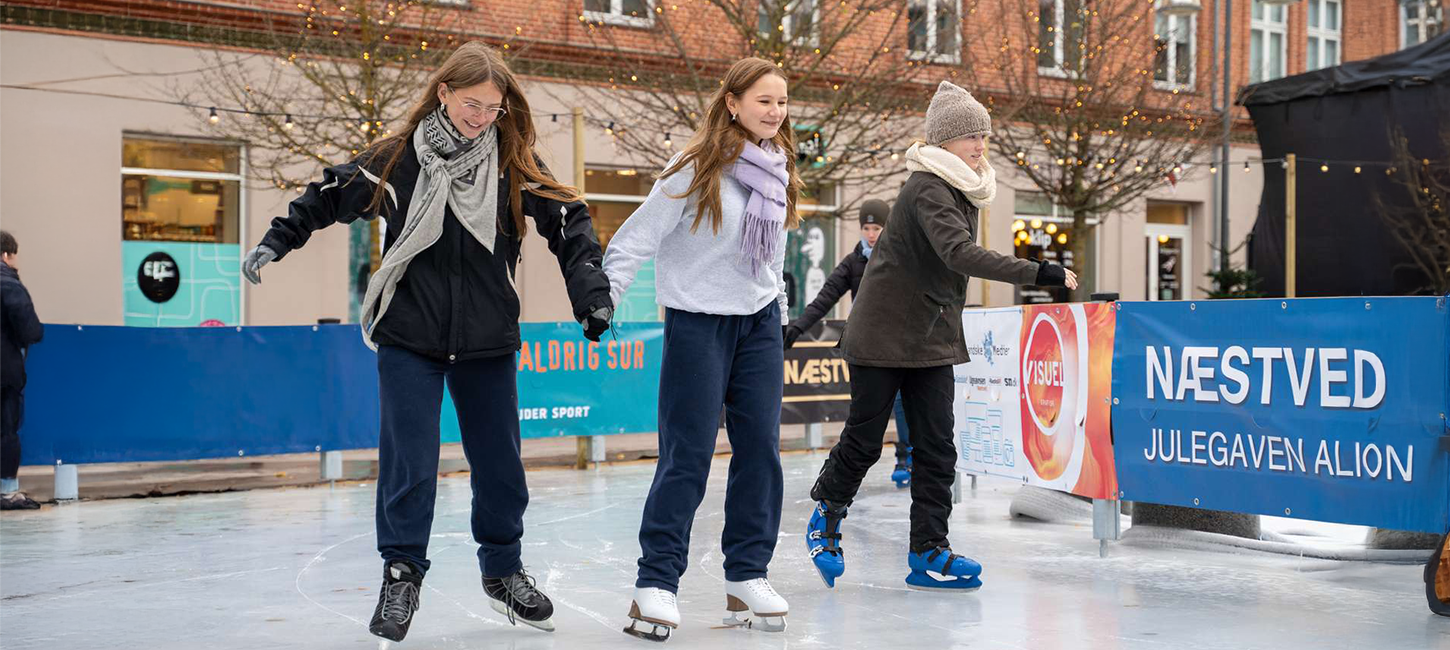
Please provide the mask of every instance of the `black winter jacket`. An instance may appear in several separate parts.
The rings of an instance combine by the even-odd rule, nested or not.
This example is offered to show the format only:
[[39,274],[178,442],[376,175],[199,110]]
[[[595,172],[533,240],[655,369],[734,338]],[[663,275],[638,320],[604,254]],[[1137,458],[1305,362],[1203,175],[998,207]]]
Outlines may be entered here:
[[[963,336],[962,312],[966,299],[965,292],[970,276],[1021,285],[1044,284],[1042,270],[1048,264],[1011,257],[977,245],[978,210],[962,192],[935,175],[918,170],[909,176],[894,204],[885,229],[875,248],[840,343],[847,363],[876,367],[922,368],[965,363],[970,360]],[[1053,265],[1052,285],[1062,285],[1062,271]]]
[[855,298],[867,265],[868,259],[863,253],[863,245],[859,242],[853,251],[843,258],[827,279],[824,285],[812,302],[805,308],[801,316],[791,323],[802,331],[808,331],[818,323],[837,303],[844,294],[848,292]]
[[[505,169],[499,176],[498,234],[492,254],[464,229],[448,206],[440,239],[412,260],[397,285],[392,301],[372,337],[378,345],[395,345],[438,360],[455,361],[514,353],[520,348],[520,302],[514,286],[517,264],[521,257],[521,238],[513,224],[509,175]],[[310,184],[304,194],[290,204],[288,216],[275,219],[261,243],[275,249],[279,259],[306,244],[312,232],[329,225],[373,218],[369,206],[385,157],[364,157],[325,170],[323,181]],[[536,230],[548,240],[549,249],[558,259],[576,320],[609,303],[609,283],[601,268],[602,253],[586,207],[582,202],[564,203],[542,197],[525,190],[520,193],[525,215],[534,219]],[[383,215],[386,222],[384,249],[390,249],[402,231],[421,165],[410,143],[388,180]]]
[[0,382],[6,388],[21,390],[26,385],[25,356],[28,347],[41,341],[44,333],[43,326],[37,316],[30,295],[21,282],[17,270],[0,262]]

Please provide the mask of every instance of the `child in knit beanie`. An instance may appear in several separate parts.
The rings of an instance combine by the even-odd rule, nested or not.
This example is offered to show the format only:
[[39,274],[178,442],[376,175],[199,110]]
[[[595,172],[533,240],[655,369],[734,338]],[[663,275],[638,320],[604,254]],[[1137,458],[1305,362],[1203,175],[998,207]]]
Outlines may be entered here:
[[957,390],[952,367],[970,360],[964,340],[962,315],[969,277],[1028,285],[1076,287],[1076,276],[1056,264],[1004,255],[978,245],[978,210],[991,204],[996,190],[996,175],[985,155],[985,137],[992,131],[988,110],[964,89],[943,80],[927,110],[925,142],[914,143],[905,156],[910,175],[901,190],[864,276],[840,344],[851,376],[851,408],[839,441],[830,453],[810,494],[817,505],[808,523],[806,539],[814,565],[829,587],[845,571],[840,525],[868,470],[881,456],[883,436],[895,396],[899,390],[911,428],[912,453],[910,531],[907,585],[915,589],[969,591],[982,587],[979,562],[953,553],[947,537],[957,453],[953,439],[953,400]]

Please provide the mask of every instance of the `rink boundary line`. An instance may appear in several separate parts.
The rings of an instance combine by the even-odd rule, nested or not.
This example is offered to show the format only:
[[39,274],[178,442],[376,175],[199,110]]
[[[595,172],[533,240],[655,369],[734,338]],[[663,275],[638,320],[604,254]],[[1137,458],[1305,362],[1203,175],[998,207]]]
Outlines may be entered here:
[[375,535],[375,532],[365,532],[339,542],[320,551],[300,570],[295,579],[294,585],[298,593],[311,603],[329,612],[347,619],[367,628],[367,624],[359,619],[327,607],[306,594],[301,587],[301,579],[312,566],[323,558],[329,552],[342,545],[364,537]]

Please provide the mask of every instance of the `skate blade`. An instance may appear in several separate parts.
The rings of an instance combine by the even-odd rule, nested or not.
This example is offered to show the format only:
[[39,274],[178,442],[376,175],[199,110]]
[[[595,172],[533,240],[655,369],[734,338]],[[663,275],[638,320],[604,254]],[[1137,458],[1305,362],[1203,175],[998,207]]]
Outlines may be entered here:
[[[643,640],[662,643],[669,640],[673,629],[669,626],[660,624],[639,619],[633,619],[630,625],[622,630],[626,634]],[[647,624],[653,628],[649,633],[635,628],[641,624]],[[665,630],[663,634],[658,633],[661,629]]]
[[[546,632],[554,632],[555,628],[551,619],[546,619],[542,621],[531,621],[521,617],[514,615],[513,620]],[[509,609],[503,602],[490,598],[490,605],[493,610],[507,619],[509,615]]]
[[784,616],[775,616],[742,617],[740,612],[730,612],[732,613],[721,621],[724,626],[730,628],[737,628],[750,629],[773,633],[784,632],[788,626]]

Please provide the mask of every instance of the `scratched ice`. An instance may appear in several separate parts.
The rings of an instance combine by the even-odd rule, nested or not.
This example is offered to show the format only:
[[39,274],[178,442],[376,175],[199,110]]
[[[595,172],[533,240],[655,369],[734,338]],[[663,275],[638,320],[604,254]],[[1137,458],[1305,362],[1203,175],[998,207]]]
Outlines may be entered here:
[[[909,494],[890,486],[891,462],[877,464],[844,525],[848,568],[834,590],[825,589],[810,567],[800,533],[810,508],[806,494],[825,454],[786,454],[786,510],[770,580],[790,601],[789,630],[780,634],[719,628],[724,606],[719,538],[728,459],[718,458],[693,531],[691,564],[680,589],[683,624],[666,647],[737,650],[795,648],[1223,649],[1360,648],[1392,649],[1450,648],[1450,620],[1433,617],[1424,606],[1419,566],[1316,560],[1276,555],[1176,550],[1119,545],[1103,560],[1087,525],[1057,525],[1011,521],[1006,508],[1016,485],[984,478],[951,517],[956,551],[982,560],[986,587],[976,595],[944,595],[904,589]],[[0,525],[0,648],[23,649],[377,648],[364,626],[375,604],[381,566],[374,549],[372,484],[76,504],[38,512],[6,513]],[[533,471],[523,560],[557,606],[555,634],[510,625],[485,602],[467,523],[470,496],[466,477],[442,480],[422,607],[408,639],[397,648],[655,648],[623,634],[634,575],[640,512],[654,467],[644,462],[589,471]]]

